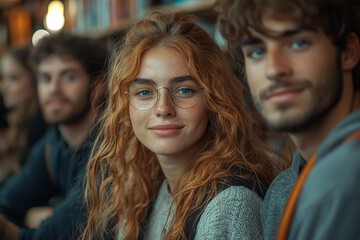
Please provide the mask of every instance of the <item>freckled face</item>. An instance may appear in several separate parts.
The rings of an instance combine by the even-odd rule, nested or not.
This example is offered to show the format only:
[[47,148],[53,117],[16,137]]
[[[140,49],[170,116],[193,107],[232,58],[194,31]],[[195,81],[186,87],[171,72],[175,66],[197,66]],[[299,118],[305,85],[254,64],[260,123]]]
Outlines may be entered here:
[[208,121],[207,113],[202,99],[194,106],[186,109],[176,106],[172,100],[168,89],[171,88],[171,84],[177,80],[190,75],[183,56],[174,50],[164,47],[156,47],[147,51],[142,58],[140,70],[136,78],[145,80],[158,89],[159,97],[154,107],[147,110],[139,110],[130,105],[130,118],[135,135],[142,144],[157,155],[179,155],[190,152],[195,153],[201,146],[201,139],[205,132]]

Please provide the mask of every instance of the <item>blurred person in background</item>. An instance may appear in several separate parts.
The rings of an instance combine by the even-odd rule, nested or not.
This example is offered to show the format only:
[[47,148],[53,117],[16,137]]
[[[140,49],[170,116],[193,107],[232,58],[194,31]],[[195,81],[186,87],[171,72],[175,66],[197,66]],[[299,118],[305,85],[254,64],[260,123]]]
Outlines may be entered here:
[[46,124],[42,117],[38,102],[36,80],[36,75],[33,70],[30,60],[31,47],[23,47],[21,48],[10,48],[1,59],[0,69],[1,75],[1,79],[0,89],[3,97],[4,105],[7,110],[5,114],[8,127],[5,133],[6,142],[2,154],[1,160],[0,179],[2,185],[10,176],[19,171],[27,156],[29,149],[42,137],[46,130]]
[[4,174],[6,167],[3,160],[7,151],[7,135],[9,127],[8,128],[8,123],[6,118],[6,114],[7,110],[4,105],[3,102],[3,98],[1,92],[0,93],[0,172],[1,170],[0,177],[0,182],[1,180],[0,187],[3,182],[4,176],[6,174]]
[[[98,107],[104,101],[105,85],[105,76],[107,52],[105,48],[97,42],[88,38],[62,33],[43,38],[35,47],[32,58],[36,66],[37,74],[37,87],[41,109],[46,122],[51,125],[46,132],[44,137],[37,142],[30,151],[28,158],[20,172],[7,181],[0,191],[0,231],[6,239],[67,239],[76,238],[77,226],[82,220],[82,190],[81,185],[83,173],[88,159],[92,136],[96,135],[96,130],[92,131],[93,123],[96,118]],[[36,220],[44,219],[38,228],[26,228],[24,224],[30,210],[40,206],[46,206],[51,198],[61,195],[65,197],[52,208],[37,209],[31,218]]]

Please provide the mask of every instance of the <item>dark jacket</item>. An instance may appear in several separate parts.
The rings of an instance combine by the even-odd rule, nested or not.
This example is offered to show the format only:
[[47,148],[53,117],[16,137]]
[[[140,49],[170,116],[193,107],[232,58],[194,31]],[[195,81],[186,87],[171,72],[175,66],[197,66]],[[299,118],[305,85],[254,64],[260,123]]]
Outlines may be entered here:
[[46,134],[31,150],[28,158],[20,173],[11,178],[2,188],[0,192],[0,213],[4,214],[7,218],[20,226],[22,226],[24,216],[29,208],[37,206],[45,206],[51,198],[58,195],[63,194],[64,198],[60,203],[55,206],[53,215],[45,220],[38,229],[29,229],[23,228],[20,230],[19,239],[76,239],[78,225],[83,222],[84,207],[82,202],[83,196],[82,185],[85,171],[85,167],[90,153],[90,139],[86,140],[79,149],[75,150],[69,147],[61,135],[57,127],[53,127],[48,130]]

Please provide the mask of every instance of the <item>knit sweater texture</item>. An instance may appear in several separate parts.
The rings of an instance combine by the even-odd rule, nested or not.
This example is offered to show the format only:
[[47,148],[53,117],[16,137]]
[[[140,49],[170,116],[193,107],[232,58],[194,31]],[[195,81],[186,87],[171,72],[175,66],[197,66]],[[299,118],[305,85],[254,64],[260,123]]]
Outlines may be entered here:
[[[197,226],[195,240],[212,239],[225,239],[230,240],[241,239],[245,240],[249,239],[262,239],[262,230],[260,216],[260,209],[262,200],[258,195],[247,188],[242,186],[231,186],[221,192],[210,201],[200,218],[199,222]],[[160,188],[149,219],[148,224],[145,228],[144,235],[144,240],[152,240],[163,239],[166,233],[175,212],[175,205],[172,206],[173,198],[169,190],[167,181],[165,179]],[[118,240],[123,239],[123,233],[121,229],[118,236]]]

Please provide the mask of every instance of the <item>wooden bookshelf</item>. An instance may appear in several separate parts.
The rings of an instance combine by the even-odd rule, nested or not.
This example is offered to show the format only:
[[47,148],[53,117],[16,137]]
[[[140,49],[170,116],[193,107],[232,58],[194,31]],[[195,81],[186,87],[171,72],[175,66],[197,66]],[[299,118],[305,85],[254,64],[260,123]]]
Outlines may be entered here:
[[[201,20],[214,23],[216,19],[216,15],[213,9],[213,5],[216,0],[192,0],[183,2],[168,4],[163,4],[151,6],[145,9],[141,9],[142,13],[139,17],[136,13],[140,10],[133,6],[134,5],[128,6],[130,12],[127,17],[113,20],[109,19],[103,21],[109,23],[104,26],[96,25],[88,27],[84,29],[74,26],[72,30],[75,33],[85,35],[97,39],[105,39],[111,37],[115,37],[120,36],[126,32],[129,27],[136,19],[147,13],[153,11],[186,11],[193,14]],[[76,17],[82,21],[85,21],[85,19],[81,19],[81,17],[87,18],[87,16],[83,16],[78,12],[75,14],[80,14]],[[126,0],[132,3],[136,0]],[[125,0],[113,0],[120,2]],[[94,0],[94,4],[98,0]],[[109,1],[107,0],[99,0],[102,1]],[[92,6],[88,7],[90,10]],[[83,1],[81,0],[74,0],[77,1]],[[109,15],[111,14],[109,11]],[[110,16],[106,16],[110,18]]]

